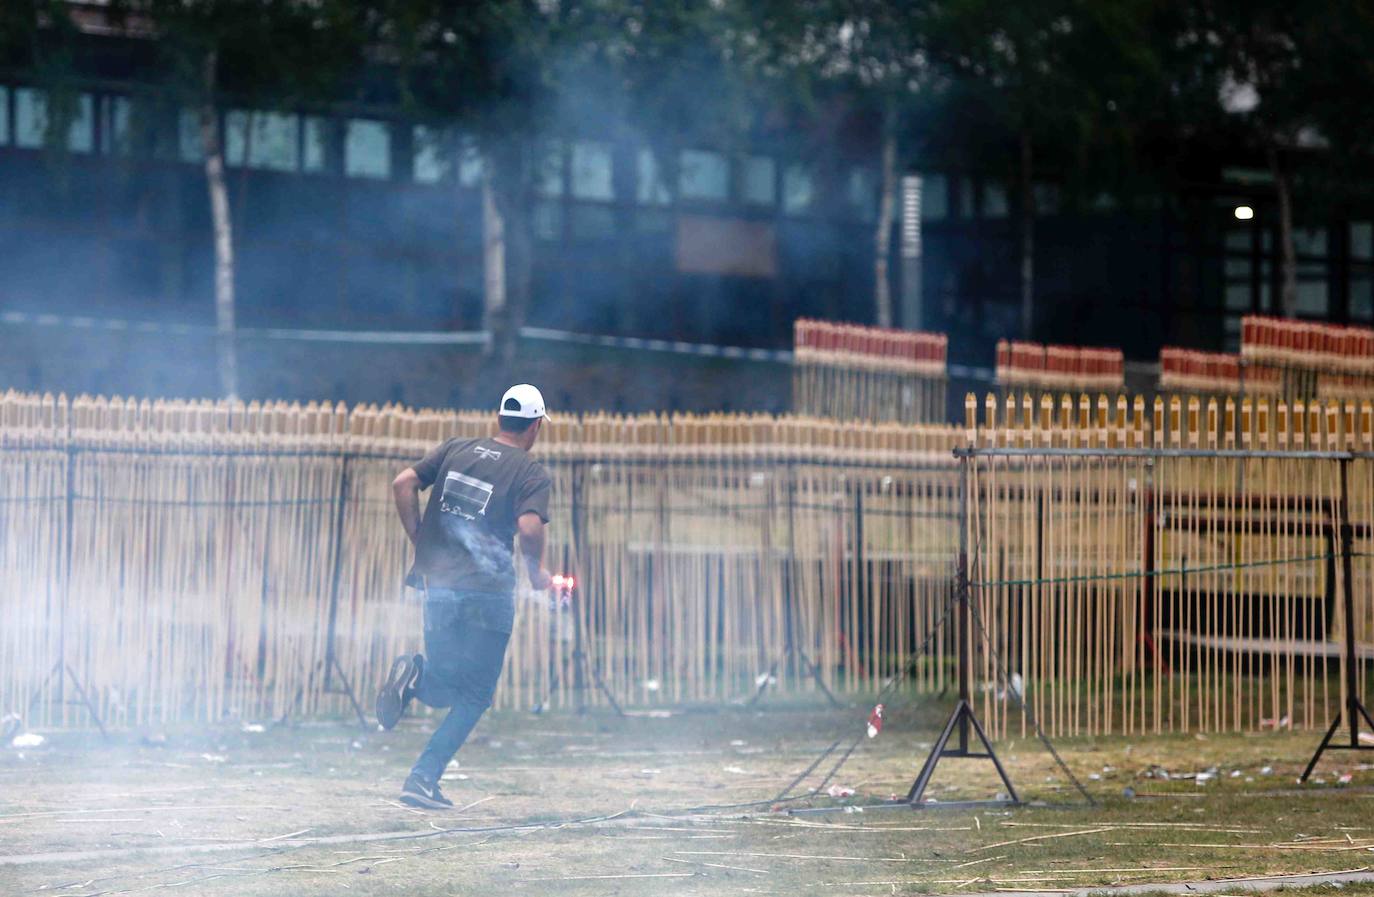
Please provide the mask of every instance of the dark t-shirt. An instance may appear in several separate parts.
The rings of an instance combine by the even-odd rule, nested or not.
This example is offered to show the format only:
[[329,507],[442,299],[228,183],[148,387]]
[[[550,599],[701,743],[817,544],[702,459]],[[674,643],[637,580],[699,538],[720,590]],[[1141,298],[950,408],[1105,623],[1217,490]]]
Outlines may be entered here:
[[522,449],[487,438],[450,440],[433,449],[413,467],[423,488],[433,487],[419,529],[415,562],[406,581],[410,586],[511,594],[514,588],[513,543],[518,517],[531,511],[547,523],[551,482],[547,472]]

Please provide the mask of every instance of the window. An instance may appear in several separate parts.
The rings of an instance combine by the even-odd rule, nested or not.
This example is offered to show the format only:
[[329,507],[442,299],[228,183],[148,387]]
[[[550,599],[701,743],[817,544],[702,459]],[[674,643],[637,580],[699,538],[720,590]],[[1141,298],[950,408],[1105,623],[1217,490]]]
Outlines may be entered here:
[[299,118],[294,114],[256,110],[229,110],[225,116],[225,160],[227,165],[285,172],[295,171],[298,167],[298,138]]
[[685,150],[680,154],[679,193],[686,200],[725,201],[729,194],[729,166],[724,154],[702,150]]
[[1368,275],[1353,277],[1350,286],[1349,300],[1350,304],[1350,314],[1352,319],[1367,323],[1374,319],[1374,284]]
[[547,197],[560,197],[564,194],[563,145],[561,141],[549,140],[544,144],[536,173],[535,188],[539,195]]
[[662,179],[657,158],[652,151],[646,148],[639,151],[637,161],[636,195],[638,203],[648,205],[667,205],[670,201],[670,194]]
[[475,187],[482,181],[484,169],[481,154],[476,144],[471,139],[463,142],[458,161],[458,175],[459,183],[465,187]]
[[809,210],[814,200],[814,181],[811,171],[803,165],[795,163],[785,167],[783,178],[783,209],[790,214],[801,214]]
[[748,203],[765,206],[773,206],[776,202],[776,163],[772,158],[765,156],[748,156],[744,161],[742,184],[742,199]]
[[1350,254],[1353,259],[1368,261],[1374,260],[1374,223],[1368,222],[1350,222]]
[[[32,88],[20,88],[15,91],[15,145],[26,148],[40,148],[46,145],[49,120],[48,94]],[[72,152],[90,153],[94,146],[94,100],[91,94],[84,93],[77,96],[73,107],[70,111],[71,118],[65,143],[66,149]]]
[[850,206],[858,216],[864,220],[873,220],[876,216],[877,202],[875,180],[870,169],[859,167],[850,169],[847,185],[847,197]]
[[329,159],[335,154],[331,152],[331,146],[338,146],[334,141],[335,132],[332,121],[319,116],[306,116],[303,120],[303,150],[302,171],[309,173],[318,173],[330,170]]
[[612,153],[609,144],[586,141],[573,142],[571,154],[571,192],[576,199],[609,201],[614,198]]
[[391,176],[391,152],[389,128],[386,122],[366,119],[349,119],[346,123],[344,149],[345,174],[350,177],[387,179]]
[[1060,208],[1060,192],[1058,186],[1051,184],[1040,183],[1033,185],[1032,190],[1036,211],[1040,215],[1053,215],[1058,213]]
[[1008,199],[1006,189],[1002,185],[994,183],[984,183],[982,197],[982,214],[984,218],[997,219],[1007,217],[1009,210]]
[[935,174],[922,176],[921,219],[927,221],[942,220],[948,217],[948,192],[946,178],[942,175]]
[[436,183],[448,177],[451,169],[447,141],[443,133],[435,129],[423,126],[414,126],[412,133],[413,158],[412,163],[412,178],[416,183],[427,184]]
[[974,184],[969,178],[957,178],[950,181],[951,190],[957,193],[957,202],[960,218],[967,220],[974,218]]
[[128,97],[116,96],[104,97],[102,104],[101,152],[112,155],[129,155],[132,150],[132,135],[131,131],[132,103]]
[[9,123],[10,119],[9,112],[9,88],[0,84],[0,145],[6,145],[10,142]]
[[178,124],[178,158],[184,163],[200,163],[203,159],[199,115],[197,110],[184,108],[179,111]]

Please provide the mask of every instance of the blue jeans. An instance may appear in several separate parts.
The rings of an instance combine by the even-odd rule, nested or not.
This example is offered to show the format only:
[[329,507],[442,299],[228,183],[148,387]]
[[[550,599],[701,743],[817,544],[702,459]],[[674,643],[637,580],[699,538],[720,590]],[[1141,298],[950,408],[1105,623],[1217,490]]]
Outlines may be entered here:
[[411,772],[430,784],[437,783],[449,762],[465,741],[490,703],[502,670],[514,614],[513,596],[481,592],[429,589],[424,604],[424,637],[426,662],[415,693],[419,700],[434,708],[450,708],[449,713],[431,737]]

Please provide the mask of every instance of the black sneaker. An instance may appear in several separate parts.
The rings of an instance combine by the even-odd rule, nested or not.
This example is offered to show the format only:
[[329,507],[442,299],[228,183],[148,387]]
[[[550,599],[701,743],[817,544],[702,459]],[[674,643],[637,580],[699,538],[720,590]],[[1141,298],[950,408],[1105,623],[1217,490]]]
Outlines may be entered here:
[[433,785],[428,784],[417,775],[412,773],[406,780],[403,786],[400,798],[401,803],[414,807],[425,809],[450,809],[455,805],[441,791],[437,783]]
[[377,722],[385,730],[392,730],[404,713],[411,696],[407,691],[417,675],[418,667],[417,662],[418,656],[406,656],[398,657],[393,663],[388,676],[378,693],[375,706]]
[[417,697],[420,683],[424,673],[425,660],[421,654],[415,654],[412,659],[415,666],[415,674],[406,687],[402,690],[402,700],[404,705],[408,706],[409,702]]

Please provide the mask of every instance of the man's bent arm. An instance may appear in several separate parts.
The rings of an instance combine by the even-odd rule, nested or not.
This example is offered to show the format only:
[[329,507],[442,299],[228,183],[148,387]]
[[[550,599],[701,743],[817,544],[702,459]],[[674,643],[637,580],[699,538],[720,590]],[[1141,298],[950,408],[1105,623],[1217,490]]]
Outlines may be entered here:
[[421,520],[419,498],[421,483],[419,477],[413,468],[407,468],[398,475],[392,483],[393,497],[402,526],[413,545],[418,545],[418,534]]
[[531,586],[537,590],[547,589],[550,584],[550,578],[542,563],[545,541],[545,524],[537,513],[528,512],[518,517],[517,524],[519,545],[528,570]]

